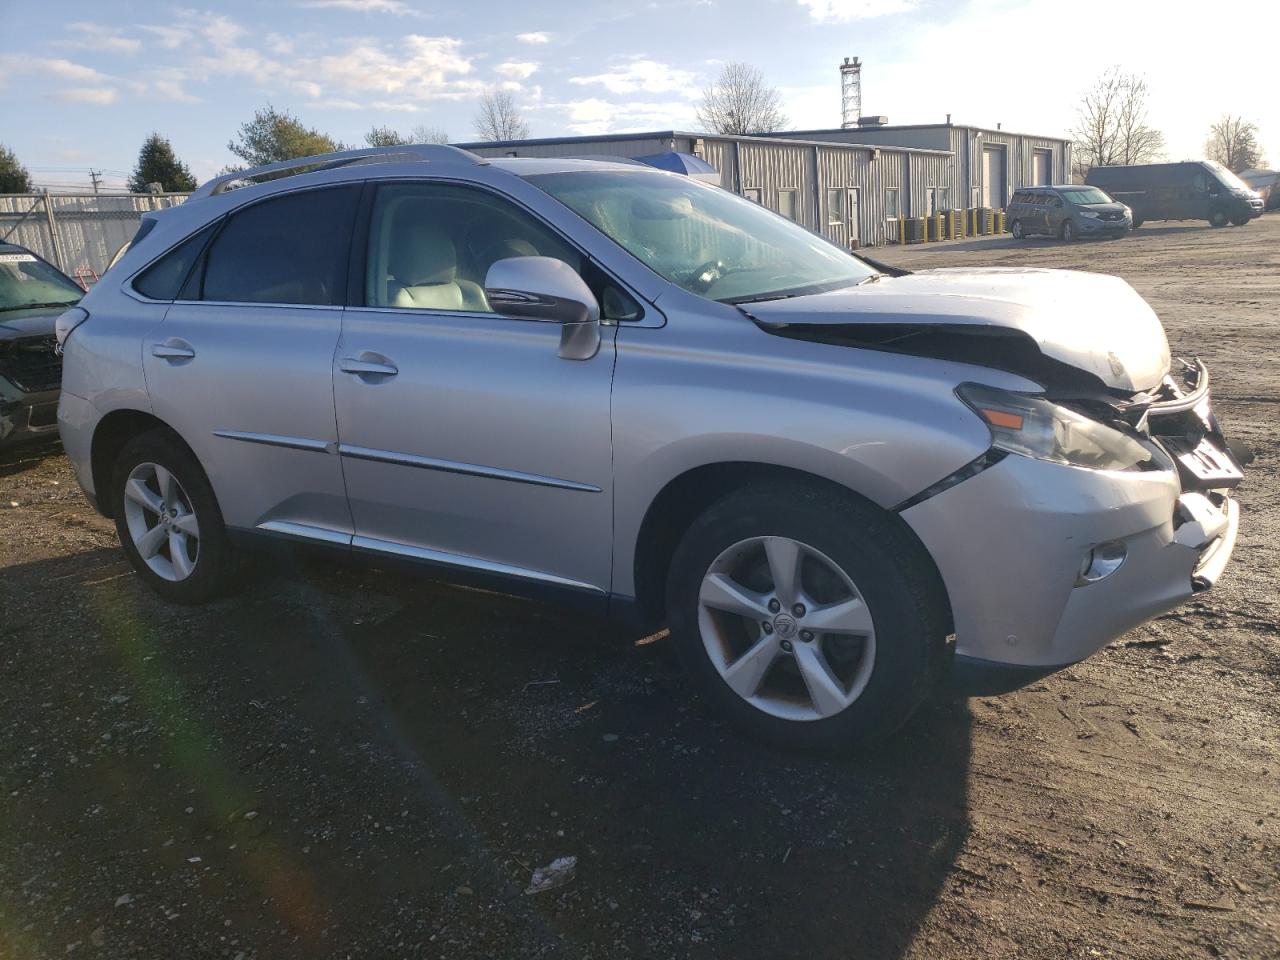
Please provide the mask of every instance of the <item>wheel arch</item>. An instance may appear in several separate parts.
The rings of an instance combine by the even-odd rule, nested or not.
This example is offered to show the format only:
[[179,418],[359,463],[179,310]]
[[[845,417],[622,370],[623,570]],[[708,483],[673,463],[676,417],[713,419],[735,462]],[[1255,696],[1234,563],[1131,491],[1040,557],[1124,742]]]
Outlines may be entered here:
[[135,437],[154,429],[163,429],[199,463],[199,459],[175,430],[167,423],[149,412],[130,408],[123,408],[112,411],[104,416],[95,427],[90,447],[90,461],[93,485],[99,510],[106,517],[113,518],[113,509],[109,492],[109,484],[112,469],[124,446]]
[[857,500],[887,517],[911,545],[922,570],[930,580],[930,592],[938,598],[949,634],[952,629],[951,605],[943,580],[931,556],[909,525],[898,516],[850,487],[806,470],[761,462],[736,460],[703,464],[689,469],[670,480],[650,502],[640,526],[633,555],[636,617],[640,626],[646,629],[662,627],[666,621],[665,582],[671,559],[684,533],[698,516],[718,500],[744,487],[769,482],[786,482],[823,489]]

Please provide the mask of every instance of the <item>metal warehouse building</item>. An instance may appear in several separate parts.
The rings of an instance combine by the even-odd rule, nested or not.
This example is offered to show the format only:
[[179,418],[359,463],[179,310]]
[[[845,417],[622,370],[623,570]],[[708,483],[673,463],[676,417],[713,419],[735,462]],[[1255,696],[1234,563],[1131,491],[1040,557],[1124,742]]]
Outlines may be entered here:
[[848,129],[784,132],[759,136],[713,135],[676,131],[458,144],[482,156],[633,158],[667,152],[691,153],[704,159],[719,172],[721,186],[764,205],[841,244],[866,246],[899,241],[904,219],[975,207],[1003,208],[1014,190],[1026,185],[1068,181],[1071,147],[1067,141],[949,124],[913,126],[874,125]]

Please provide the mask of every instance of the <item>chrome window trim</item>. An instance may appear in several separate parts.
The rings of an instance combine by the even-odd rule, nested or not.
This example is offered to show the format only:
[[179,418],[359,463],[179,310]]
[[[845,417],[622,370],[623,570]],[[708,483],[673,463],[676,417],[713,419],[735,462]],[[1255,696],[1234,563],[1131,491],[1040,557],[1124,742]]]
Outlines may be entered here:
[[602,493],[601,487],[585,483],[518,471],[364,447],[340,443],[337,449],[341,457],[420,468],[438,471],[583,492]]

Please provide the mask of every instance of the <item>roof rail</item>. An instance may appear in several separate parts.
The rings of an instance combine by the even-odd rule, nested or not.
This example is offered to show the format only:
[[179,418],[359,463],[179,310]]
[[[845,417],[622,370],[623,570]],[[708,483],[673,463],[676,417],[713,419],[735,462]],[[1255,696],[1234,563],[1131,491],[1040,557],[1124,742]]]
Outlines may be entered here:
[[299,173],[326,170],[363,162],[393,162],[406,160],[480,165],[488,162],[477,155],[453,146],[444,144],[406,144],[394,146],[364,148],[281,161],[244,170],[226,173],[201,184],[189,197],[188,201],[221,194],[235,188],[235,184],[245,181],[255,181],[265,177],[275,180],[275,175],[289,175],[290,170]]

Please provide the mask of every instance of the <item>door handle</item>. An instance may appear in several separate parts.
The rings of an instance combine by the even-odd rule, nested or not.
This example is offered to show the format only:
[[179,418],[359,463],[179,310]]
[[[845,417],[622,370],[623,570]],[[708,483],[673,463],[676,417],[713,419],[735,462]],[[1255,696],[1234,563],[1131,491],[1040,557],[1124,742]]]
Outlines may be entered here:
[[388,359],[380,356],[377,360],[367,358],[374,356],[379,356],[365,353],[358,357],[346,357],[339,361],[339,369],[343,372],[355,375],[389,377],[396,375],[398,371],[398,367]]
[[195,350],[184,341],[176,340],[171,340],[164,343],[153,344],[151,350],[152,356],[170,361],[189,360],[195,357]]

